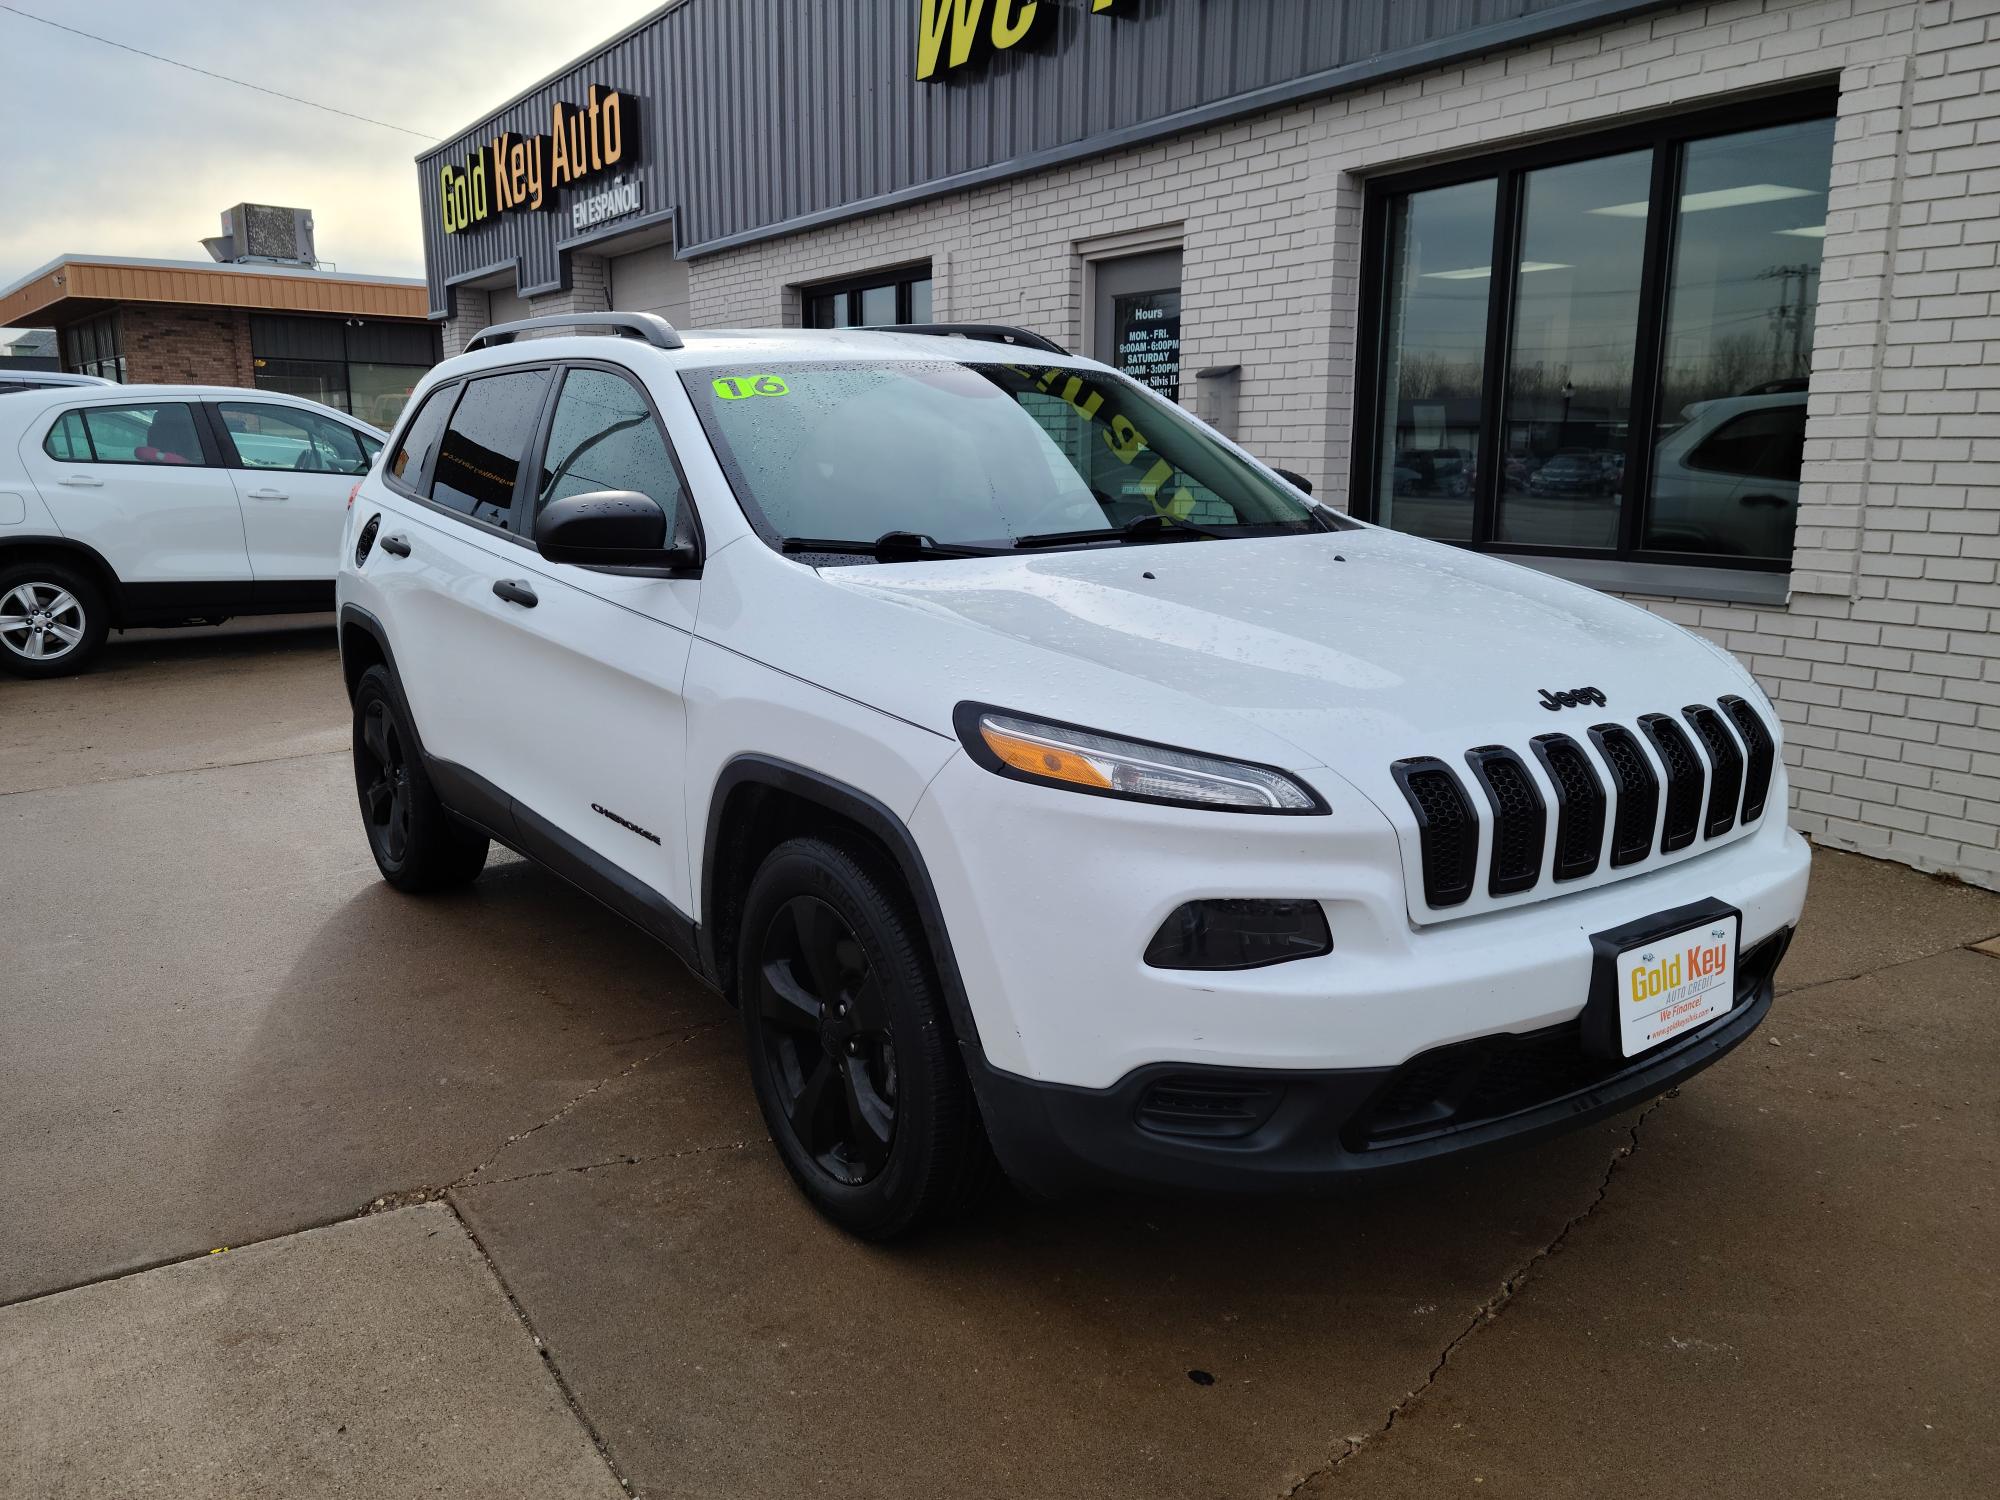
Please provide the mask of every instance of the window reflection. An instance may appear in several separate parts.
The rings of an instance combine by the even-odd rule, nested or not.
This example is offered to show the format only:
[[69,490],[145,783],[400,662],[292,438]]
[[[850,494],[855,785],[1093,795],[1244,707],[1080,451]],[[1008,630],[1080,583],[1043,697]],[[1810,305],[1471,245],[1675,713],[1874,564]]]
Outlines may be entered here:
[[1788,559],[1795,522],[1833,135],[1833,122],[1821,120],[1690,143],[1686,148],[1681,212],[1674,245],[1645,542],[1652,549]]
[[1437,539],[1469,540],[1473,533],[1473,488],[1476,478],[1485,339],[1497,186],[1492,179],[1404,196],[1395,202],[1389,234],[1389,276],[1378,490],[1383,524]]
[[1521,246],[1501,443],[1499,536],[1513,542],[1598,548],[1615,547],[1630,421],[1636,332],[1653,156],[1643,151],[1534,171],[1524,175]]

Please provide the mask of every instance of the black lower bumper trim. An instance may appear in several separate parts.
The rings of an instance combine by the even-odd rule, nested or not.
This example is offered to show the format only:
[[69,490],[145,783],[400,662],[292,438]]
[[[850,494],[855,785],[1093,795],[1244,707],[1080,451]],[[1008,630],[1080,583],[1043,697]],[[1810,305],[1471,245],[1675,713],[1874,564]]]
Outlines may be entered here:
[[[990,1138],[1007,1174],[1031,1190],[1058,1196],[1100,1185],[1224,1192],[1304,1190],[1393,1175],[1434,1162],[1539,1140],[1637,1106],[1702,1070],[1744,1041],[1772,1006],[1775,972],[1792,933],[1787,928],[1743,955],[1737,999],[1730,1012],[1701,1030],[1637,1059],[1605,1064],[1587,1058],[1575,1025],[1527,1035],[1486,1038],[1440,1051],[1521,1046],[1562,1054],[1540,1091],[1520,1078],[1518,1059],[1504,1066],[1510,1086],[1439,1091],[1458,1102],[1427,1119],[1411,1103],[1423,1091],[1417,1069],[1434,1066],[1435,1053],[1389,1069],[1265,1070],[1168,1063],[1145,1065],[1101,1091],[1041,1082],[976,1065],[974,1082]],[[1463,1064],[1449,1077],[1468,1077]]]

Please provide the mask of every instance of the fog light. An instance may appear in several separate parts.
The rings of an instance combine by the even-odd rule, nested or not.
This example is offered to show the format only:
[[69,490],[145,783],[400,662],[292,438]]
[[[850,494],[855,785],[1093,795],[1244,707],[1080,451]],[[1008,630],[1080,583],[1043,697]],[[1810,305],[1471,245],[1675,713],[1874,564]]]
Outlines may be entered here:
[[1167,969],[1198,970],[1228,970],[1247,969],[1331,953],[1333,941],[1321,906],[1312,900],[1210,899],[1187,902],[1170,915],[1149,943],[1143,957],[1149,966]]

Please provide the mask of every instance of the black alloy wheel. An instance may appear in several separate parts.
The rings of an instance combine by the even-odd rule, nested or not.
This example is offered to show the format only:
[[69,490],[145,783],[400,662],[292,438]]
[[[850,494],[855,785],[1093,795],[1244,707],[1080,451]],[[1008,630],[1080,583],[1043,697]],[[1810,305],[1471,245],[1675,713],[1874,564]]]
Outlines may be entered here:
[[932,954],[911,896],[896,868],[861,839],[810,835],[789,839],[767,854],[744,894],[736,934],[732,993],[740,1008],[751,1079],[777,1154],[802,1193],[821,1214],[848,1232],[870,1240],[887,1240],[956,1216],[978,1198],[993,1176],[993,1163]]
[[408,855],[411,824],[411,765],[397,725],[389,715],[387,702],[378,698],[362,706],[360,738],[364,753],[356,756],[357,779],[370,840],[391,863],[401,865]]
[[386,669],[378,664],[364,671],[355,687],[352,750],[355,779],[363,821],[372,854],[385,881],[406,892],[437,890],[467,883],[479,875],[491,845],[485,834],[455,819],[441,803],[428,776],[415,735],[410,731]]
[[764,931],[754,997],[764,1023],[760,1033],[766,1062],[792,1134],[808,1156],[837,1182],[854,1187],[874,1179],[885,1167],[896,1136],[898,1091],[896,1051],[882,986],[854,930],[835,908],[816,895],[797,895],[777,908]]

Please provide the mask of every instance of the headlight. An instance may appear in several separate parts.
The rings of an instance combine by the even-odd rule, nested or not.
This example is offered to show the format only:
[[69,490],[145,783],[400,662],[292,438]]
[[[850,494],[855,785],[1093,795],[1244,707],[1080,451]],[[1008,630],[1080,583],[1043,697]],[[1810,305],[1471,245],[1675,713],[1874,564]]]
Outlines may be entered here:
[[968,702],[955,712],[955,725],[970,756],[987,769],[1010,778],[1095,794],[1183,806],[1258,813],[1311,814],[1328,811],[1321,799],[1294,778],[1275,768],[1215,758],[1160,745],[1099,734],[1073,726],[1030,719]]

